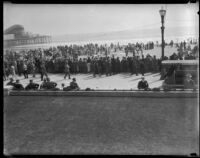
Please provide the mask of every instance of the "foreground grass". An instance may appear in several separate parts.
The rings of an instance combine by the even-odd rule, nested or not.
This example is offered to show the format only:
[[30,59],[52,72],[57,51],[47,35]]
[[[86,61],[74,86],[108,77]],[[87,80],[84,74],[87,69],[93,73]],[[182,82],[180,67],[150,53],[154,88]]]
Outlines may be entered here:
[[69,97],[31,96],[27,97],[23,96],[4,96],[4,153],[13,154],[183,154],[198,153],[198,130],[197,123],[198,110],[197,99],[191,98],[179,99],[181,98],[143,98],[121,97]]

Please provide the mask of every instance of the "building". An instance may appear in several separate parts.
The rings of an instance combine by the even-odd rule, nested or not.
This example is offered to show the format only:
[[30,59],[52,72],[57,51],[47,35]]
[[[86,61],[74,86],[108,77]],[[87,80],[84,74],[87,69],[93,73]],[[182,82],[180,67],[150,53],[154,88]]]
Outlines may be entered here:
[[26,33],[24,27],[21,25],[14,25],[8,28],[4,31],[4,48],[10,48],[14,46],[27,45],[40,44],[47,43],[51,43],[52,41],[51,36],[41,35],[36,34],[32,34],[27,32]]

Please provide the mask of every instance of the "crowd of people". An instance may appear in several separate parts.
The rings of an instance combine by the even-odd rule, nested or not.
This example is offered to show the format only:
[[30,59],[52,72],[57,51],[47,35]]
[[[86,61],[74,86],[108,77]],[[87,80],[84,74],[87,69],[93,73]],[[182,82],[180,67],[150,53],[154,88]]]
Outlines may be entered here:
[[[191,47],[190,43],[188,44],[184,41],[182,42],[179,43],[181,44],[176,44],[177,50],[178,53],[173,53],[169,58],[165,57],[165,59],[174,60],[193,60],[198,59],[199,55],[199,47],[198,47],[196,42],[195,45],[193,49]],[[173,46],[173,43],[172,44]]]
[[[138,55],[138,51],[142,51],[143,48],[148,49],[152,49],[153,45],[153,41],[145,45],[141,43],[131,44],[125,45],[113,44],[107,45],[89,44],[81,46],[82,45],[76,45],[51,47],[47,49],[39,49],[23,51],[18,52],[12,51],[7,50],[4,56],[4,80],[8,79],[9,74],[15,77],[16,73],[20,76],[23,74],[25,78],[28,78],[28,74],[32,74],[34,78],[36,72],[41,74],[41,80],[43,80],[43,76],[48,77],[47,73],[64,73],[69,75],[79,73],[93,73],[94,78],[97,74],[101,75],[103,74],[110,75],[120,73],[127,72],[138,75],[138,73],[151,72],[160,72],[160,67],[161,61],[155,57],[148,54],[145,58],[142,54],[142,58]],[[113,55],[110,55],[111,50],[112,52],[123,51],[126,55],[122,59]],[[86,56],[83,58],[77,58],[82,55]],[[132,54],[132,57],[128,56],[128,52]]]
[[[9,50],[8,49],[4,55],[3,70],[3,74],[4,80],[8,80],[9,76],[12,75],[12,80],[16,79],[16,84],[18,84],[17,75],[21,76],[23,74],[25,79],[27,79],[30,73],[34,78],[36,73],[40,73],[42,81],[49,80],[48,73],[64,73],[64,80],[68,75],[68,79],[70,79],[71,74],[84,73],[88,73],[93,74],[93,77],[100,76],[104,74],[108,76],[120,73],[142,74],[143,77],[145,73],[151,72],[152,73],[157,73],[161,71],[161,59],[156,58],[156,55],[152,56],[148,54],[144,57],[143,53],[143,49],[154,49],[154,42],[148,42],[147,44],[141,43],[122,45],[112,43],[109,45],[88,44],[84,45],[76,45],[51,47],[47,49],[42,49],[40,48],[32,50],[25,50],[18,52]],[[192,48],[191,50],[191,46],[184,41],[176,45],[178,53],[173,53],[169,58],[164,56],[164,60],[186,60],[197,59],[198,55],[199,49],[197,45]],[[113,54],[109,52],[118,52],[119,51],[126,53],[121,59]],[[169,44],[173,45],[173,41]],[[127,55],[131,53],[131,57]],[[81,59],[80,56],[85,56]],[[48,84],[51,81],[47,81]]]
[[[61,90],[66,91],[76,91],[80,90],[80,88],[76,81],[76,78],[73,78],[68,87],[64,85],[66,84],[62,83],[62,87],[61,89],[56,87],[57,85],[57,83],[51,81],[49,77],[46,78],[45,77],[43,81],[40,85],[36,83],[34,83],[32,79],[30,80],[29,84],[24,87],[23,86],[20,82],[20,81],[18,78],[15,83],[13,78],[10,78],[10,80],[7,84],[8,86],[12,86],[12,90],[40,90],[44,91],[48,90],[53,91],[57,91]],[[145,79],[144,76],[142,76],[140,81],[139,81],[137,86],[138,90],[140,90],[151,91],[149,90],[159,91],[161,87],[164,91],[165,90],[171,90],[170,86],[169,88],[167,81],[168,82],[167,78],[164,80],[162,86],[160,87],[154,88],[153,89],[149,88],[149,84],[148,83]],[[192,81],[192,75],[188,73],[185,78],[183,88],[186,89],[191,89],[196,90],[196,88],[197,88],[195,83],[193,79]],[[89,88],[84,89],[87,91],[92,90]]]
[[[43,82],[40,85],[36,83],[34,83],[32,79],[30,80],[29,84],[24,87],[20,82],[20,81],[18,78],[14,83],[14,79],[12,78],[10,78],[10,80],[7,84],[7,86],[12,86],[12,90],[50,90],[52,91],[61,90],[55,86],[57,86],[57,83],[52,81],[51,81],[49,77],[45,78],[44,78]],[[62,90],[67,91],[74,90],[78,90],[80,89],[77,83],[76,82],[76,78],[73,78],[72,81],[69,86],[64,86],[66,85],[62,84]]]

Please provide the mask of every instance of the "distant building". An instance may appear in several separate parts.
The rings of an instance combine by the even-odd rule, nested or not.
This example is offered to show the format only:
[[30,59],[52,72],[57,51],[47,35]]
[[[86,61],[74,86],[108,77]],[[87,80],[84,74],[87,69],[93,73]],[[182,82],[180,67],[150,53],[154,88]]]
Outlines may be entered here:
[[4,48],[9,48],[14,46],[27,45],[37,44],[50,43],[52,42],[51,36],[41,35],[36,35],[26,32],[25,31],[23,26],[21,25],[14,25],[8,28],[4,31]]

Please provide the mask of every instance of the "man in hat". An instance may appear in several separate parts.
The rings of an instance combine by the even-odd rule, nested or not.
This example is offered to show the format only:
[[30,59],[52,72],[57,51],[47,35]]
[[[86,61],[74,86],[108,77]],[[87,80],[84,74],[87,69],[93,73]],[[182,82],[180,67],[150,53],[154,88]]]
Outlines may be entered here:
[[138,86],[139,91],[140,89],[147,90],[149,89],[149,87],[148,83],[142,75],[142,78],[141,79],[143,80],[139,81]]
[[10,81],[6,84],[12,86],[13,86],[14,82],[14,79],[12,78],[10,78]]
[[37,90],[39,86],[39,84],[35,83],[34,84],[32,79],[31,79],[29,84],[25,87],[25,90]]
[[42,84],[41,82],[40,88],[41,90],[45,90],[47,86],[46,82],[47,83],[46,77],[45,79],[44,77]]
[[70,81],[70,86],[71,90],[79,90],[80,89],[77,83],[76,82],[76,78],[73,78],[71,83]]
[[25,79],[28,78],[28,70],[27,63],[25,61],[23,64],[23,74]]
[[41,79],[42,82],[43,78],[44,74],[47,78],[48,77],[46,69],[45,64],[46,63],[42,62],[40,67]]
[[195,89],[195,83],[192,79],[192,76],[189,72],[187,75],[186,73],[186,78],[184,80],[184,89]]
[[13,85],[13,90],[24,90],[24,88],[22,84],[20,83],[18,79],[17,79],[15,83]]
[[59,90],[57,87],[56,89],[57,83],[50,81],[50,79],[51,78],[47,77],[46,88],[48,90]]
[[66,59],[65,66],[65,74],[64,78],[65,80],[67,75],[68,75],[68,79],[70,79],[70,67],[67,60]]

